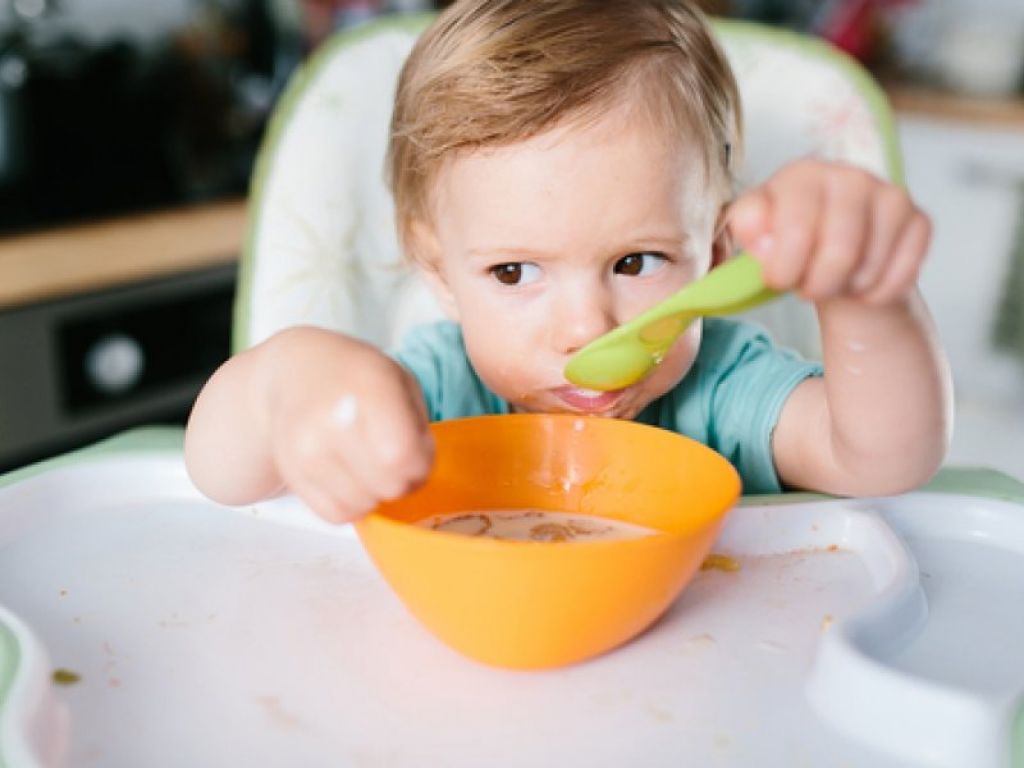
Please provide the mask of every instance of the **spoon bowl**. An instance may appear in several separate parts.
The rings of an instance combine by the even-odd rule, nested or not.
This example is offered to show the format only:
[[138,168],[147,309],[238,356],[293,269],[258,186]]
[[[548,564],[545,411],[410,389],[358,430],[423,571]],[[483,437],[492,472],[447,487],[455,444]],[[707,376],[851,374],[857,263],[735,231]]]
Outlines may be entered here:
[[764,285],[760,263],[749,253],[741,253],[638,316],[589,343],[569,360],[565,370],[566,379],[578,386],[604,391],[619,389],[632,385],[644,378],[662,361],[676,340],[696,318],[703,316],[721,316],[743,311],[780,295]]

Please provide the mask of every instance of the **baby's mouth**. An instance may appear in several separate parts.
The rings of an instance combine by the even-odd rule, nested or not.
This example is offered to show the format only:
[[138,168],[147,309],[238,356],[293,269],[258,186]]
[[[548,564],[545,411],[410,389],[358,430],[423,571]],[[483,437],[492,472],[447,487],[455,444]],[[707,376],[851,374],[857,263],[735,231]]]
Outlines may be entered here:
[[625,390],[599,391],[570,386],[564,386],[552,390],[553,394],[573,410],[579,412],[596,414],[611,410],[620,399]]

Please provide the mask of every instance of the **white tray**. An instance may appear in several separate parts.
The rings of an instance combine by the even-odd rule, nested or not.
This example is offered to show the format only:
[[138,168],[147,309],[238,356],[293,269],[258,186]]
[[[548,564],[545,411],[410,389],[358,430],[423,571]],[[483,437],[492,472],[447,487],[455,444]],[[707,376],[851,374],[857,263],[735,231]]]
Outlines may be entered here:
[[[16,768],[66,764],[72,766],[548,766],[827,766],[1004,768],[1024,760],[1024,506],[990,499],[920,493],[887,500],[834,500],[737,508],[714,549],[740,558],[740,572],[703,571],[661,621],[636,641],[591,662],[544,673],[509,672],[481,666],[450,651],[413,620],[377,574],[351,530],[323,525],[292,498],[236,510],[213,505],[192,490],[177,452],[102,456],[51,468],[0,488],[0,604],[11,612],[0,613],[0,764]],[[82,678],[67,688],[49,685],[52,668],[70,669]]]

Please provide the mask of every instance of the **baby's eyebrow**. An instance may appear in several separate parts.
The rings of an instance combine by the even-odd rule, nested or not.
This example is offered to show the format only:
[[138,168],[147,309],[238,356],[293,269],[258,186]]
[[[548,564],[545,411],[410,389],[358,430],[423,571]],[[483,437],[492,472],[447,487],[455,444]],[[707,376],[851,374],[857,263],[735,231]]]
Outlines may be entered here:
[[549,252],[542,250],[517,246],[489,246],[485,247],[476,247],[468,249],[468,256],[483,259],[501,258],[507,261],[544,259],[557,257],[556,253]]
[[623,248],[635,250],[644,249],[649,249],[653,247],[661,247],[672,250],[683,248],[689,242],[690,238],[686,234],[681,234],[677,236],[667,237],[640,237],[627,242]]
[[[662,247],[673,250],[685,247],[690,238],[685,233],[674,236],[663,236],[639,237],[624,239],[620,244],[611,246],[609,250],[625,253],[652,249],[658,247]],[[559,256],[558,252],[520,246],[481,246],[468,249],[468,256],[485,258],[490,257],[537,258],[551,258]]]

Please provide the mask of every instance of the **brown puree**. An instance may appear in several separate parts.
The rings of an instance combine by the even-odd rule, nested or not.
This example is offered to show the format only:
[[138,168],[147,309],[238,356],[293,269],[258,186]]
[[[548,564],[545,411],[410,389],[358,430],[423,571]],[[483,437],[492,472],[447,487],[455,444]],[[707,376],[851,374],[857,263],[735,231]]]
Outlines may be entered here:
[[607,540],[640,538],[658,533],[656,529],[616,520],[590,515],[534,509],[494,510],[469,511],[429,517],[419,521],[417,525],[434,530],[503,540],[557,542]]

